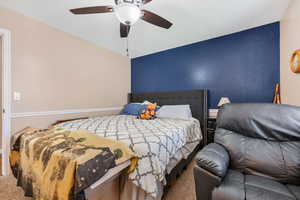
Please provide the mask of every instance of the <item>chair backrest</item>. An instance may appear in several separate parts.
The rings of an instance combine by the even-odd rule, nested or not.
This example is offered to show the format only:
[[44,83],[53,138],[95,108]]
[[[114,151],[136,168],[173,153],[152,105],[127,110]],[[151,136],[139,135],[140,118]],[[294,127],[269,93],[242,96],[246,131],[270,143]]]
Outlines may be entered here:
[[267,177],[285,183],[300,185],[300,107],[284,105],[266,104],[226,104],[219,111],[217,122],[217,128],[215,136],[215,142],[224,146],[229,152],[231,160],[230,167],[238,170],[244,173]]

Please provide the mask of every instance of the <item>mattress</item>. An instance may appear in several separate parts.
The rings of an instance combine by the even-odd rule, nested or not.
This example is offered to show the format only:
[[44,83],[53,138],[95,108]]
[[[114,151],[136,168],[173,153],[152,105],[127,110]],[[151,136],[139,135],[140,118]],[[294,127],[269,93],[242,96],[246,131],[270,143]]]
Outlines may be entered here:
[[[93,190],[100,186],[101,186],[106,183],[117,177],[117,176],[121,174],[121,172],[130,166],[130,161],[128,161],[111,169],[100,179],[92,185],[90,187],[91,190]],[[200,143],[196,142],[194,143],[188,144],[186,145],[171,158],[169,163],[167,166],[167,173],[170,174],[172,170],[182,159],[187,159],[187,158],[189,155],[189,151],[194,151],[197,146]],[[164,181],[161,185],[162,188],[164,183],[165,183],[165,179]],[[188,151],[185,149],[189,149],[190,150]]]
[[143,120],[138,119],[134,116],[118,115],[113,116],[99,117],[82,120],[73,121],[59,124],[59,126],[68,130],[86,130],[97,135],[121,141],[126,144],[136,153],[139,158],[137,168],[129,175],[129,179],[136,185],[152,197],[157,198],[160,194],[161,187],[158,183],[164,182],[165,176],[177,163],[179,161],[193,151],[194,147],[201,141],[202,137],[199,121],[193,118],[189,120],[167,119]]

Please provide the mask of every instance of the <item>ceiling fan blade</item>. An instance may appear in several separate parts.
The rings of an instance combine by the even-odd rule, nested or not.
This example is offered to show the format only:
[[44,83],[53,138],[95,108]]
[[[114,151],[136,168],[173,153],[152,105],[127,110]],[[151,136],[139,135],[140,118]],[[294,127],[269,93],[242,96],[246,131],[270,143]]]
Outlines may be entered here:
[[121,23],[120,24],[120,32],[121,38],[124,38],[128,37],[130,29],[130,26],[129,25],[125,25]]
[[142,14],[144,15],[140,18],[147,22],[157,26],[159,26],[163,28],[169,29],[173,24],[167,20],[151,12],[146,10],[142,10],[144,14]]
[[70,11],[74,14],[91,14],[102,13],[106,13],[113,12],[113,7],[111,6],[96,6],[94,7],[88,7],[72,9]]
[[153,0],[143,0],[143,4],[146,4],[152,1]]

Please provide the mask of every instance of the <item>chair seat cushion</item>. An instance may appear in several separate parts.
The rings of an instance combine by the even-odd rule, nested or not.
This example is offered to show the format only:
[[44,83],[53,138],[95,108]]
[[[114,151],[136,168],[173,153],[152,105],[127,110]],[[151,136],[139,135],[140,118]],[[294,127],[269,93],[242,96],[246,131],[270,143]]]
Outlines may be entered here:
[[298,200],[300,200],[300,187],[298,186],[291,185],[287,185],[287,187],[291,192],[297,199]]
[[212,200],[300,200],[300,187],[292,185],[285,185],[279,182],[266,178],[258,176],[252,175],[245,175],[237,171],[233,170],[228,170],[227,174],[224,178],[220,186],[214,189],[212,195]]
[[212,193],[212,199],[215,200],[245,200],[245,196],[244,179],[244,175],[241,173],[237,171],[232,170],[228,170],[228,172],[226,176],[223,180],[221,185],[220,186],[215,188]]
[[265,178],[257,176],[251,175],[246,175],[245,178],[245,182],[246,200],[296,200],[295,196],[294,196],[286,186],[278,182]]

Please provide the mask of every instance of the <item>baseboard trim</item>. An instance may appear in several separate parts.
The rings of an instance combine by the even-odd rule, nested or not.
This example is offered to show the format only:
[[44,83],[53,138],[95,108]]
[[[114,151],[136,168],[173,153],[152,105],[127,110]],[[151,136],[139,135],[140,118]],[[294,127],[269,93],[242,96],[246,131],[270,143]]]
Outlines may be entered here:
[[60,115],[73,114],[88,113],[101,112],[105,112],[122,110],[123,107],[110,107],[106,108],[101,108],[83,109],[65,110],[50,111],[34,112],[12,113],[12,118],[19,118],[34,117],[47,116]]

